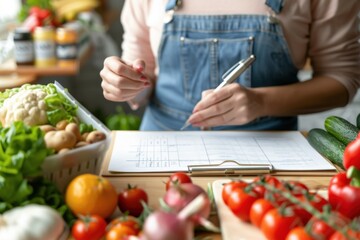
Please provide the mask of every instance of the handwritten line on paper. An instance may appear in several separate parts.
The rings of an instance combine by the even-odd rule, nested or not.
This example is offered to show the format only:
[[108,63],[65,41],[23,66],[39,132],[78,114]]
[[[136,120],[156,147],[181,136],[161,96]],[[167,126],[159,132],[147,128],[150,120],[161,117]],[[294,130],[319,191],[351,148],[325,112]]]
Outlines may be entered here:
[[313,149],[299,132],[247,132],[225,131],[191,132],[161,132],[139,131],[116,131],[114,146],[111,156],[108,170],[114,172],[164,172],[187,171],[187,165],[218,164],[226,160],[234,160],[240,163],[251,164],[271,164],[275,170],[303,171],[306,170],[334,170],[334,167]]

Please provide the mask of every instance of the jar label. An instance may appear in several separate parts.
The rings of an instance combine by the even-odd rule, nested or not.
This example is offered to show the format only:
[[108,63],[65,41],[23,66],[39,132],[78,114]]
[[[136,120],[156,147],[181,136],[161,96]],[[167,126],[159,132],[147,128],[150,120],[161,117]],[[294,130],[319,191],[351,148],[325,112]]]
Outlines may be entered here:
[[58,59],[76,59],[77,57],[77,48],[76,44],[58,44],[56,47],[56,55]]
[[35,55],[36,59],[50,59],[55,58],[55,42],[53,41],[41,41],[37,40],[39,41],[35,41],[34,46],[35,44]]
[[14,49],[15,61],[19,63],[23,63],[32,62],[34,59],[34,47],[32,42],[30,41],[16,41],[14,45]]

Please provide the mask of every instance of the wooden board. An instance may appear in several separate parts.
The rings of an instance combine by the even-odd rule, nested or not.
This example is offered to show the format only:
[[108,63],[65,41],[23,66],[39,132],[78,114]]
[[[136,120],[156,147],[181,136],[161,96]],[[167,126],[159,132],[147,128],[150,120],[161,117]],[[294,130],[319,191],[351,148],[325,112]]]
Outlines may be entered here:
[[[236,217],[231,211],[225,204],[221,197],[222,189],[224,184],[231,181],[231,179],[218,179],[220,180],[215,180],[212,184],[215,202],[216,203],[217,211],[221,229],[222,237],[223,240],[266,240],[265,236],[262,233],[258,228],[251,224],[243,221]],[[327,198],[327,190],[318,190],[317,188],[317,192],[324,197]],[[310,187],[314,190],[313,186],[308,186]]]
[[265,236],[262,233],[258,228],[249,223],[244,222],[235,216],[228,207],[227,207],[222,199],[221,195],[223,184],[232,181],[229,179],[221,179],[213,182],[212,186],[213,188],[214,197],[217,209],[218,216],[220,221],[220,224],[222,235],[223,240],[266,240]]

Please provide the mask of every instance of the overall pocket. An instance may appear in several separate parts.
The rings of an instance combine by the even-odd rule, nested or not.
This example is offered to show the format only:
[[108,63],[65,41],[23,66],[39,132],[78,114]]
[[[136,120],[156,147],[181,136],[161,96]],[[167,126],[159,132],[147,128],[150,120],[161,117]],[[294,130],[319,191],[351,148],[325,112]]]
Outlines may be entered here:
[[[185,98],[193,103],[200,101],[202,91],[209,89],[215,89],[222,81],[222,75],[237,62],[250,56],[253,52],[253,37],[233,38],[212,38],[194,39],[183,37],[181,37],[180,50],[180,58],[183,81],[183,85]],[[250,87],[251,85],[251,69],[249,68],[235,81],[245,86]]]

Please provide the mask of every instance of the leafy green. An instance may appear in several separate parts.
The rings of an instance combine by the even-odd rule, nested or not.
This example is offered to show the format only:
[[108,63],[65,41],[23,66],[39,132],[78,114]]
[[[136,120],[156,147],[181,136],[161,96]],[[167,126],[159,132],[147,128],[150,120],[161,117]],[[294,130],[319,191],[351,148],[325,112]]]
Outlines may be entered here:
[[120,106],[119,105],[116,109],[117,113],[109,116],[106,120],[106,126],[111,130],[138,130],[140,126],[141,122],[141,118],[133,114],[126,114]]
[[27,84],[23,85],[19,88],[7,89],[3,92],[0,92],[0,108],[6,99],[11,97],[15,94],[24,90],[32,90],[39,89],[45,92],[47,95],[44,100],[47,107],[47,117],[50,124],[54,125],[58,122],[62,120],[67,120],[72,123],[76,117],[77,110],[77,106],[70,102],[65,96],[58,92],[54,84],[50,84],[45,85],[37,84]]
[[81,134],[88,132],[90,132],[94,130],[94,128],[91,124],[81,123],[79,125],[79,129]]
[[32,188],[28,185],[27,178],[39,176],[42,174],[41,166],[46,156],[52,153],[51,150],[47,149],[44,139],[44,134],[39,127],[31,127],[26,125],[22,122],[14,122],[10,127],[0,129],[0,201],[4,201],[10,204],[24,201],[32,192]]
[[22,5],[22,6],[18,15],[18,18],[20,22],[22,22],[26,19],[29,14],[30,7],[37,6],[43,9],[52,9],[51,0],[26,0]]
[[70,226],[71,226],[76,219],[75,215],[74,215],[66,204],[63,196],[55,185],[55,184],[43,178],[36,178],[29,182],[29,187],[31,188],[32,192],[28,195],[26,199],[20,202],[15,203],[11,204],[0,200],[0,213],[4,213],[6,211],[18,206],[23,206],[31,204],[35,204],[46,205],[51,207],[59,212],[59,213]]

